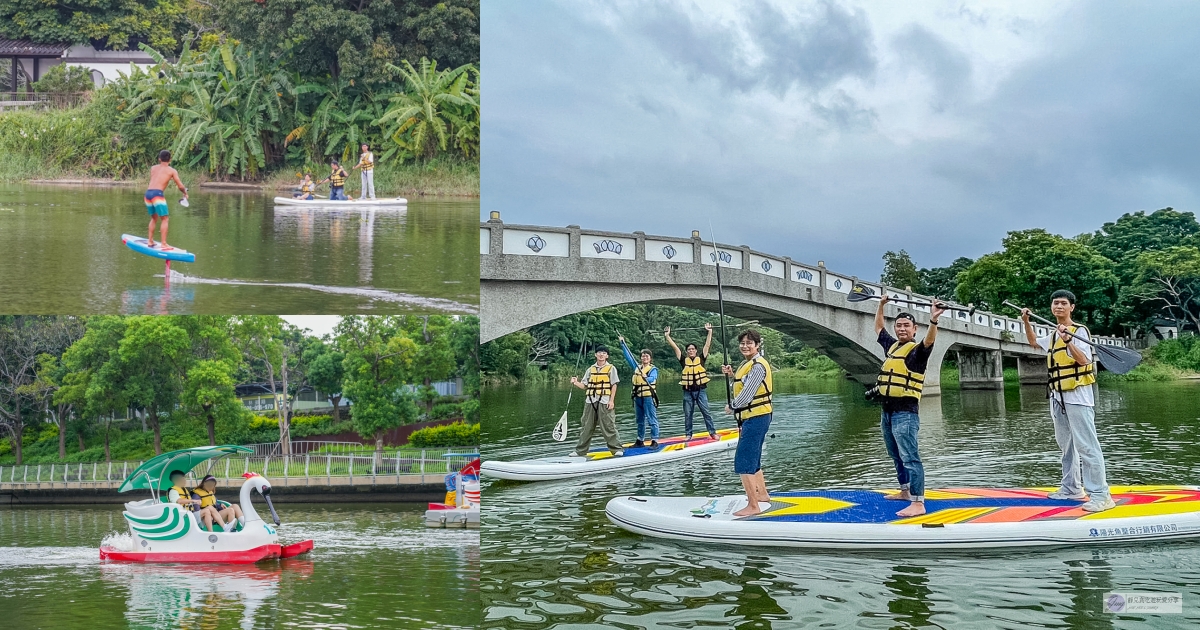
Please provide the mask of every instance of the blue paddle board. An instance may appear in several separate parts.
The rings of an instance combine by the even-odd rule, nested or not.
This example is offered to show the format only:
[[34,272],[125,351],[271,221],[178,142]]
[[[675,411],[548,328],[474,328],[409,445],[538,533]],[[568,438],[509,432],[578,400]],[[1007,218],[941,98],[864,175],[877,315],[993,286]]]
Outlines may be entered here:
[[191,263],[195,261],[195,255],[185,250],[173,247],[169,247],[164,250],[159,243],[152,247],[148,245],[148,239],[128,234],[122,234],[122,242],[132,250],[138,253],[149,256],[170,261],[175,261]]

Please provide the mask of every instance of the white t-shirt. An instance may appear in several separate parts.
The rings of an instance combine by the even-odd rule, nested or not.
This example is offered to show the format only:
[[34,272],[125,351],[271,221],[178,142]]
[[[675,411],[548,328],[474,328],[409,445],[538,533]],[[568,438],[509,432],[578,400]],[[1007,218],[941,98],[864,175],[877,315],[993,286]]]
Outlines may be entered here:
[[[1095,407],[1094,386],[1082,386],[1072,390],[1061,392],[1062,403]],[[1075,346],[1085,357],[1094,362],[1092,347],[1088,344],[1080,341],[1071,341]],[[1053,339],[1058,334],[1057,330],[1053,330],[1050,334],[1037,339],[1039,346],[1048,353]],[[1074,334],[1081,339],[1090,340],[1090,336],[1084,328],[1080,327]],[[1051,395],[1055,398],[1060,396],[1060,392],[1054,391]]]
[[[601,368],[595,365],[589,367],[585,375],[584,382],[586,383],[590,381],[592,374],[603,369],[610,370],[609,374],[611,383],[609,384],[614,386],[619,383],[619,379],[617,371],[611,363],[606,362],[605,367]],[[611,397],[610,395],[605,395],[598,397],[601,404],[607,405]],[[584,400],[588,403],[597,403],[596,396],[587,396]]]

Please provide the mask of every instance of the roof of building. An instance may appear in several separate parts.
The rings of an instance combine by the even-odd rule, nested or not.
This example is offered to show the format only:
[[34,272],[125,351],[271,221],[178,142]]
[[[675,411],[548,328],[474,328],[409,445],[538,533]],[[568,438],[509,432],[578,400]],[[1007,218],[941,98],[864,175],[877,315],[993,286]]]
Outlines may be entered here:
[[37,43],[27,40],[15,40],[0,38],[0,56],[35,57],[60,57],[62,53],[71,47],[71,43]]

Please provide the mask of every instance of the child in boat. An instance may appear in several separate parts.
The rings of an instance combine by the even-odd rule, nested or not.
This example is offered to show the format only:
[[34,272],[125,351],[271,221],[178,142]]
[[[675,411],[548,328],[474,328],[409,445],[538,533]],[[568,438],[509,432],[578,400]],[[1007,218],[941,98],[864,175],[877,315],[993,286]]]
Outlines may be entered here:
[[[238,504],[230,502],[224,508],[220,509],[219,514],[223,521],[232,524],[236,521],[244,525],[244,516]],[[216,499],[215,495],[216,485],[216,478],[210,475],[203,480],[201,485],[213,498],[214,502],[218,508],[221,504]]]
[[209,531],[213,531],[211,525],[214,520],[225,527],[220,515],[213,505],[205,506],[202,499],[196,495],[197,488],[188,491],[184,486],[185,475],[182,471],[176,470],[169,475],[172,485],[168,493],[168,500],[191,510],[196,514],[197,519],[203,519]]
[[165,250],[170,249],[167,242],[169,215],[168,206],[163,194],[168,184],[173,182],[182,193],[185,201],[188,197],[187,189],[183,186],[175,169],[170,166],[171,154],[167,149],[159,152],[159,163],[151,167],[150,180],[143,199],[150,217],[148,241],[147,245],[154,248],[156,244],[153,239],[156,223],[160,223],[161,248]]
[[218,511],[218,504],[215,495],[216,479],[211,475],[207,475],[202,480],[200,485],[192,489],[191,494],[192,498],[199,501],[198,517],[203,519],[206,528],[211,532],[214,520],[223,530],[228,531],[228,526],[222,512]]
[[294,198],[306,200],[315,200],[314,196],[316,185],[312,180],[312,176],[311,173],[306,172],[300,185],[299,193],[294,194]]

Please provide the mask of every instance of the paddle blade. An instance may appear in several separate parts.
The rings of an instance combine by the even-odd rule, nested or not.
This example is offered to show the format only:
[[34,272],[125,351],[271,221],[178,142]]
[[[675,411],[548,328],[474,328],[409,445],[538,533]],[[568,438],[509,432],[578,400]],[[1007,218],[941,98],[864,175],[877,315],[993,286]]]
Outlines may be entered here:
[[847,297],[848,301],[853,302],[860,302],[872,299],[877,299],[881,296],[876,295],[873,289],[859,283],[854,283]]
[[189,207],[190,204],[188,199],[186,198],[181,198],[179,202],[179,204],[183,207]]
[[1132,350],[1120,347],[1100,345],[1093,345],[1097,358],[1103,367],[1114,374],[1126,374],[1136,367],[1140,362],[1142,358],[1141,354]]
[[562,442],[565,441],[567,434],[567,416],[568,412],[564,410],[564,412],[554,427],[552,435],[554,440],[558,442]]

